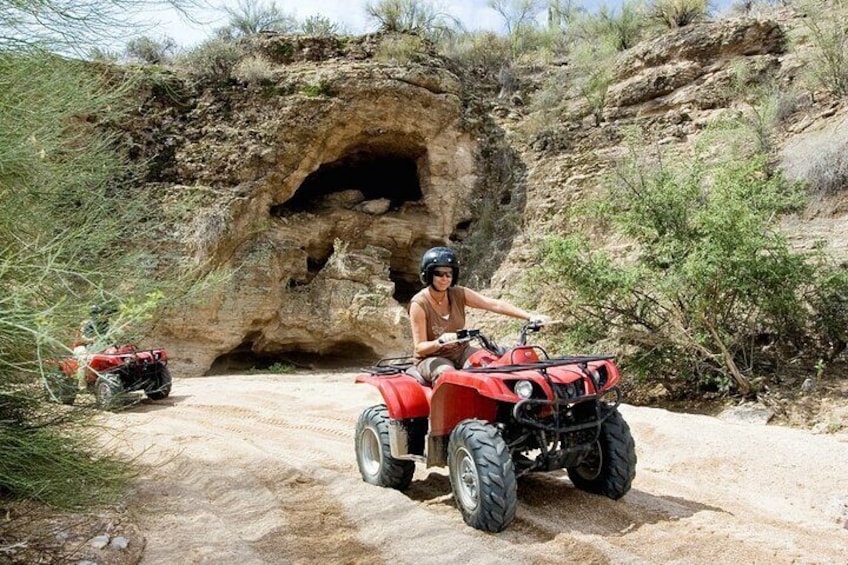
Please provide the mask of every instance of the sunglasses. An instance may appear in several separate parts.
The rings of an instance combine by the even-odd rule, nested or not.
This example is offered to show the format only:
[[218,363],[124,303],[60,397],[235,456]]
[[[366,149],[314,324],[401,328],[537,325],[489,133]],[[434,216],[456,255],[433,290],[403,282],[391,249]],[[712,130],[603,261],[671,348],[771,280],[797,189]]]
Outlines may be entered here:
[[453,276],[453,272],[451,271],[441,271],[435,270],[434,272],[433,270],[433,275],[439,277],[447,277],[452,278]]

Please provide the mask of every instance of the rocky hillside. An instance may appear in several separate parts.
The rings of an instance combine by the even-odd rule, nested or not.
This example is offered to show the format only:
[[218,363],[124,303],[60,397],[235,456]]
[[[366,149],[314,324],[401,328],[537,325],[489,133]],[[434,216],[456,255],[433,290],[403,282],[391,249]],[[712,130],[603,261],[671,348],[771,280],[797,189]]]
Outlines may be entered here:
[[[405,305],[418,286],[417,258],[430,245],[462,245],[468,267],[462,275],[496,294],[509,290],[522,266],[531,262],[536,237],[582,223],[573,205],[594,190],[622,154],[628,126],[641,126],[656,144],[687,150],[717,115],[739,110],[730,88],[741,67],[750,77],[771,73],[785,86],[795,82],[801,63],[786,50],[795,15],[779,14],[777,19],[742,19],[687,27],[632,48],[619,62],[600,117],[577,94],[566,89],[557,103],[568,107],[571,121],[549,121],[540,95],[546,83],[568,75],[567,65],[518,67],[511,88],[498,90],[470,70],[443,58],[416,36],[378,35],[321,39],[263,34],[245,42],[225,70],[198,77],[155,70],[138,113],[125,123],[124,138],[137,160],[146,163],[145,188],[158,192],[167,224],[157,244],[160,260],[189,261],[226,275],[210,294],[187,306],[173,306],[155,329],[158,342],[172,352],[177,375],[190,376],[317,356],[350,360],[406,353],[410,339]],[[820,93],[810,93],[785,117],[778,141],[788,170],[800,179],[809,173],[821,143],[846,145],[847,105]],[[784,222],[801,247],[821,235],[839,256],[848,257],[844,203],[833,195],[815,199],[806,214]]]

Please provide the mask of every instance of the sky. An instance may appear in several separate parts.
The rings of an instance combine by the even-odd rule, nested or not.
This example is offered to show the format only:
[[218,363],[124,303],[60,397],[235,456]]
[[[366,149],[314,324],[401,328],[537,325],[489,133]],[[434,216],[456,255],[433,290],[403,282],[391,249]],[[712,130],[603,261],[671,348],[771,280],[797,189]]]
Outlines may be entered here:
[[[192,47],[211,37],[214,29],[224,26],[228,18],[221,6],[238,7],[238,0],[193,0],[199,3],[206,3],[206,7],[194,8],[190,13],[193,21],[189,21],[174,9],[160,8],[145,15],[148,22],[153,24],[145,34],[153,38],[170,37],[183,47]],[[375,24],[369,22],[365,12],[366,0],[276,0],[276,4],[282,11],[294,15],[299,21],[317,13],[343,25],[347,32],[354,34],[366,33],[375,29]],[[459,19],[463,26],[471,30],[482,30],[503,31],[503,18],[495,11],[487,6],[487,0],[434,0],[434,4],[438,6],[445,12]],[[622,0],[576,0],[574,4],[593,11],[603,4],[612,7],[620,4]],[[727,7],[733,0],[712,0],[711,5],[715,8]],[[266,6],[271,0],[257,0]]]
[[[175,10],[162,8],[145,15],[146,20],[154,24],[145,34],[154,38],[169,36],[180,46],[191,47],[212,36],[213,30],[226,24],[227,16],[221,9],[205,8],[191,10],[191,16],[196,22],[188,21]],[[285,12],[293,14],[300,20],[309,16],[319,14],[344,25],[350,33],[357,34],[373,31],[375,26],[368,22],[365,12],[365,0],[276,0],[277,6]],[[488,0],[443,0],[440,5],[445,12],[459,19],[466,28],[474,30],[487,29],[496,31],[501,29],[504,20],[499,14],[486,6]],[[208,0],[214,6],[228,5],[235,8],[238,2],[222,0]]]

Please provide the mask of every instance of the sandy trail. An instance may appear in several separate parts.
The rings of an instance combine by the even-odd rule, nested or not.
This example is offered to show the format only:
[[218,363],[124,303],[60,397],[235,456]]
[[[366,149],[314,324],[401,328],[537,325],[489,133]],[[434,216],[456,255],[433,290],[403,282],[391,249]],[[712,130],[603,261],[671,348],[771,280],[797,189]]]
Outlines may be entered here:
[[467,527],[453,504],[446,469],[417,469],[411,488],[404,493],[367,485],[360,479],[353,448],[353,427],[361,410],[382,400],[371,386],[353,384],[353,373],[303,373],[289,375],[253,375],[175,380],[173,397],[157,403],[145,403],[105,418],[126,442],[124,449],[155,465],[139,482],[140,525],[148,541],[142,563],[480,563],[848,563],[848,435],[816,435],[797,429],[729,423],[711,417],[670,413],[664,410],[623,406],[622,412],[632,429],[639,459],[632,491],[618,502],[576,491],[563,471],[519,480],[519,506],[515,522],[503,534],[486,534]]

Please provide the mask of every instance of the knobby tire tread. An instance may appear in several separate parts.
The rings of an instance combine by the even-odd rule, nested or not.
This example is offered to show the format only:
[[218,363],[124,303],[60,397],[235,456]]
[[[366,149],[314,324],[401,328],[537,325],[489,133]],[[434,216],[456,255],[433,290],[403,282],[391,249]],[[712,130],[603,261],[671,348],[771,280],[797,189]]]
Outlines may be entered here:
[[[356,427],[356,441],[359,442],[360,435],[364,428],[370,424],[375,428],[378,433],[382,455],[382,465],[375,485],[403,491],[409,487],[415,471],[415,465],[413,461],[398,460],[391,457],[391,452],[388,433],[389,419],[388,411],[385,405],[376,405],[367,409],[361,414]],[[359,447],[357,442],[357,452]],[[359,455],[357,459],[359,464]],[[365,476],[363,472],[363,480]]]
[[603,462],[600,476],[594,479],[585,479],[578,474],[577,470],[568,469],[569,476],[576,487],[582,490],[617,500],[624,496],[630,489],[634,478],[637,460],[635,450],[635,444],[629,426],[619,412],[615,410],[604,422],[599,440],[602,444]]
[[[458,487],[454,486],[455,498],[467,524],[478,529],[491,532],[499,532],[506,528],[514,519],[517,506],[517,483],[512,460],[505,443],[496,428],[480,420],[466,420],[457,425],[451,434],[449,453],[449,468],[453,468],[455,456],[455,447],[462,444],[472,455],[478,470],[480,498],[476,512],[469,512],[462,506],[456,493]],[[450,478],[453,482],[453,472]]]

